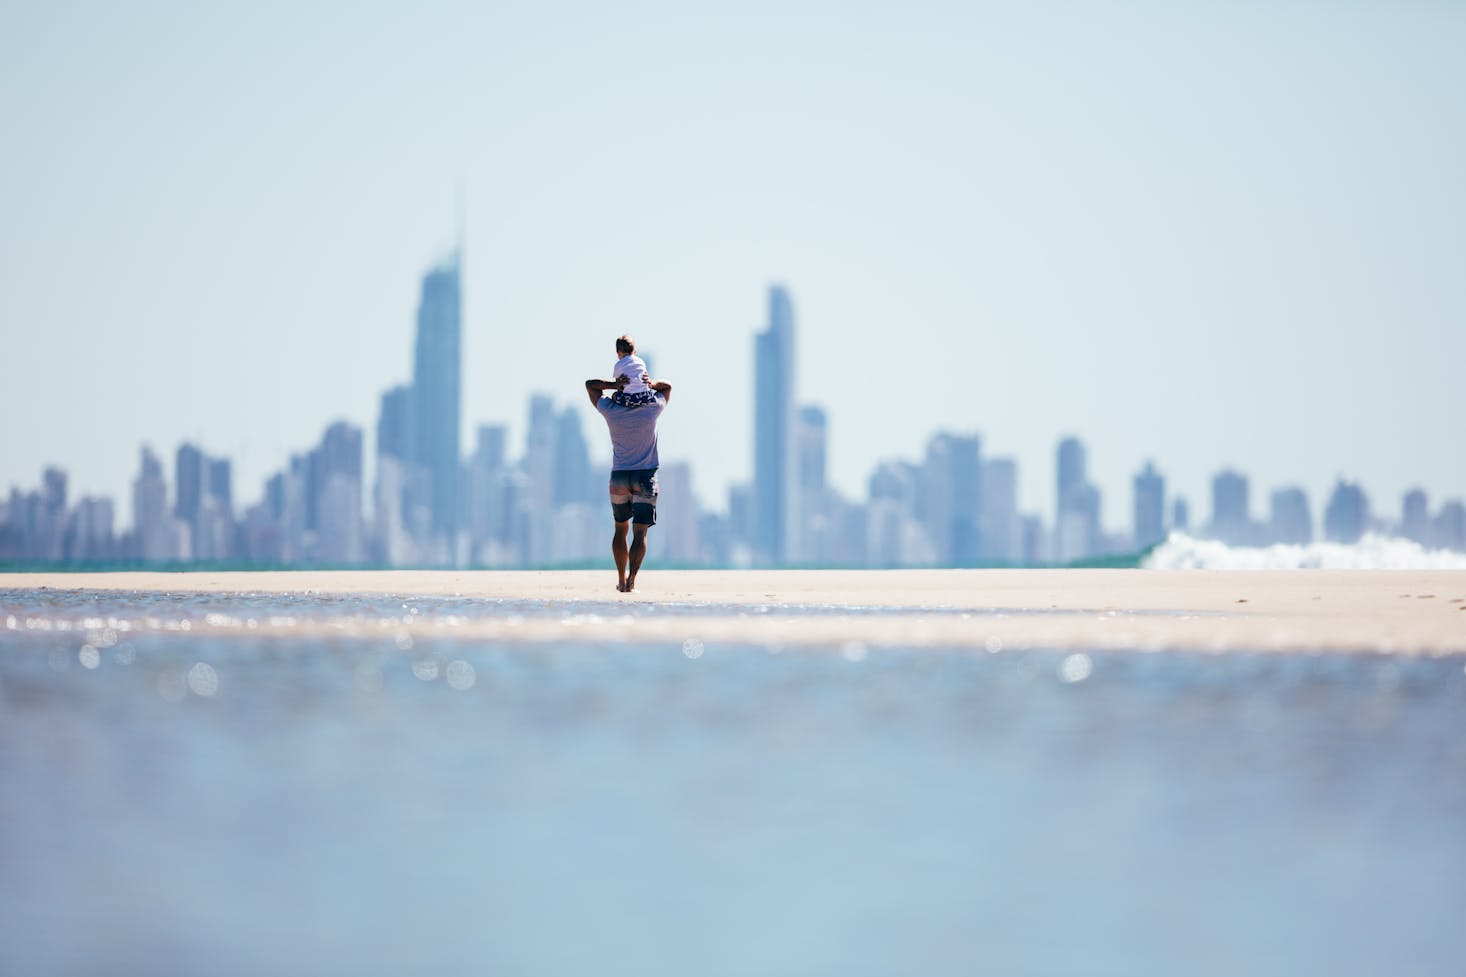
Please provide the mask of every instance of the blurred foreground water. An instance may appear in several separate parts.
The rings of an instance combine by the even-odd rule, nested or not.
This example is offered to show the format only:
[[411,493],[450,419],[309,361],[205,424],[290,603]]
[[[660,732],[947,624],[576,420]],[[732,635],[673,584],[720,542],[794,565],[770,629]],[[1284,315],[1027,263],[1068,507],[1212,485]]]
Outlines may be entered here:
[[[1466,956],[1466,664],[1461,657],[989,651],[864,647],[808,648],[702,643],[692,608],[682,643],[638,643],[636,621],[660,609],[411,599],[0,593],[0,974],[1085,974],[1462,974]],[[553,615],[579,622],[559,644],[486,643],[392,626],[426,616]]]

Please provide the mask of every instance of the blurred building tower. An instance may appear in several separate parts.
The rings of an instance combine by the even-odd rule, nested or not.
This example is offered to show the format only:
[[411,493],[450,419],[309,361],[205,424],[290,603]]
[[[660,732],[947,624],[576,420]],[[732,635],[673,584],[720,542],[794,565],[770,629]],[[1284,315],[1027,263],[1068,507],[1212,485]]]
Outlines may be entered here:
[[160,462],[147,446],[141,448],[139,472],[133,483],[133,556],[144,562],[165,562],[176,558],[176,546],[172,523],[167,504],[167,487]]
[[889,461],[880,464],[869,478],[866,537],[867,541],[867,565],[877,567],[929,566],[936,562],[936,554],[927,531],[916,515],[922,508],[922,470],[905,461]]
[[1268,533],[1268,542],[1301,545],[1307,544],[1313,541],[1313,523],[1306,493],[1301,487],[1284,487],[1271,492]]
[[117,557],[114,535],[114,506],[111,498],[83,497],[78,502],[71,515],[67,557],[68,561],[80,563],[99,563],[113,560]]
[[1369,508],[1367,498],[1359,484],[1339,479],[1331,495],[1324,514],[1324,537],[1331,542],[1354,543],[1361,539],[1369,521]]
[[1039,514],[1024,514],[1020,520],[1020,530],[1021,564],[1028,566],[1038,566],[1048,561],[1052,547],[1045,531],[1042,518]]
[[978,519],[980,514],[981,466],[980,439],[976,436],[938,432],[929,439],[921,476],[921,497],[919,514],[932,550],[934,562],[940,565],[971,566],[978,561]]
[[755,336],[753,521],[753,556],[758,565],[778,565],[787,559],[791,527],[790,499],[793,493],[792,437],[795,376],[795,335],[794,312],[789,294],[783,286],[773,285],[768,292],[768,326]]
[[1404,495],[1402,502],[1402,515],[1399,530],[1401,536],[1426,546],[1432,545],[1433,540],[1433,528],[1429,511],[1429,501],[1424,489],[1413,488]]
[[1165,521],[1165,479],[1154,467],[1152,461],[1147,461],[1144,467],[1133,479],[1133,548],[1143,550],[1161,542],[1166,538]]
[[1171,530],[1185,532],[1189,531],[1189,504],[1184,497],[1177,496],[1173,502],[1172,507]]
[[1104,549],[1100,526],[1102,498],[1098,487],[1086,481],[1071,490],[1060,524],[1055,527],[1056,558],[1061,563],[1070,563],[1087,559],[1102,553]]
[[791,530],[792,540],[788,556],[789,562],[808,565],[828,563],[831,529],[829,521],[826,474],[828,428],[826,413],[818,406],[806,405],[800,407],[796,415],[793,438],[794,472],[794,493],[791,501],[794,514]]
[[1208,532],[1212,537],[1230,545],[1250,545],[1255,542],[1250,511],[1248,478],[1232,469],[1225,469],[1214,476],[1212,482],[1212,517]]
[[663,464],[659,472],[659,497],[656,528],[660,531],[659,549],[665,561],[672,564],[695,565],[701,558],[698,534],[698,514],[693,492],[691,467],[685,461]]
[[731,566],[746,567],[752,563],[755,543],[755,499],[753,487],[747,484],[731,485],[728,491],[729,549],[729,562]]
[[982,562],[1010,565],[1023,562],[1019,519],[1017,505],[1017,462],[1010,458],[993,458],[983,462],[980,483],[979,552]]
[[1053,541],[1055,562],[1067,563],[1088,558],[1100,550],[1100,492],[1087,479],[1087,452],[1081,441],[1071,436],[1061,440],[1057,449],[1056,480],[1057,507]]
[[457,531],[459,474],[461,442],[461,292],[459,254],[455,254],[449,261],[429,271],[423,279],[418,309],[411,405],[412,422],[411,459],[425,471],[428,483],[431,532],[441,541],[449,541],[448,552]]
[[42,484],[38,507],[35,512],[33,530],[35,558],[48,563],[59,563],[64,556],[67,515],[67,473],[58,467],[50,466],[43,471]]
[[1448,501],[1443,505],[1434,522],[1433,542],[1435,546],[1460,552],[1466,552],[1466,507],[1461,500],[1453,500]]
[[467,520],[472,542],[474,562],[493,563],[487,550],[496,539],[496,518],[502,498],[500,480],[505,468],[508,437],[507,428],[501,425],[481,425],[477,430],[475,451],[469,462],[469,500]]
[[591,476],[588,446],[581,426],[581,412],[573,407],[566,407],[555,416],[553,451],[553,496],[556,507],[571,504],[585,504],[591,501]]
[[362,430],[342,420],[327,427],[319,446],[311,454],[310,467],[313,474],[314,496],[308,503],[315,516],[315,534],[314,560],[329,565],[357,565],[364,561],[365,553],[362,529]]
[[175,496],[174,515],[190,526],[194,525],[199,513],[204,492],[205,474],[205,455],[199,447],[186,441],[177,448],[175,460]]

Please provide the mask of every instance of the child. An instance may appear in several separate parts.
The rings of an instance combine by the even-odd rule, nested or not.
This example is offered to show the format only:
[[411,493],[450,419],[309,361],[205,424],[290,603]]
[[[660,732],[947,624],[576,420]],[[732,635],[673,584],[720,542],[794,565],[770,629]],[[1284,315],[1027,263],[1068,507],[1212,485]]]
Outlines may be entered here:
[[633,407],[655,403],[655,394],[642,379],[646,372],[645,362],[635,354],[635,342],[629,335],[623,335],[616,340],[616,348],[619,358],[613,368],[612,379],[618,379],[624,376],[629,380],[624,388],[612,394],[612,402],[622,406]]

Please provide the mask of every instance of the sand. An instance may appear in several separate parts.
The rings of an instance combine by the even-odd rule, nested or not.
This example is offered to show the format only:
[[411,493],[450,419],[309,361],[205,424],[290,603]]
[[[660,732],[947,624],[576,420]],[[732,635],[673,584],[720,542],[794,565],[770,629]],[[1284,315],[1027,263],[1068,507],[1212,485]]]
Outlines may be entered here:
[[[1434,654],[1466,653],[1466,571],[1341,571],[951,570],[841,571],[661,571],[648,567],[632,595],[618,595],[611,571],[336,571],[0,574],[0,591],[65,590],[130,591],[176,594],[378,594],[543,602],[529,613],[497,613],[476,608],[453,622],[434,617],[400,626],[413,632],[451,631],[457,637],[531,641],[577,640],[722,642],[767,645],[916,645],[1001,648],[1358,651]],[[386,622],[316,618],[288,623],[261,622],[261,633],[317,628],[354,633]],[[616,621],[616,604],[638,604],[635,622]],[[702,608],[696,615],[654,613],[678,605]]]

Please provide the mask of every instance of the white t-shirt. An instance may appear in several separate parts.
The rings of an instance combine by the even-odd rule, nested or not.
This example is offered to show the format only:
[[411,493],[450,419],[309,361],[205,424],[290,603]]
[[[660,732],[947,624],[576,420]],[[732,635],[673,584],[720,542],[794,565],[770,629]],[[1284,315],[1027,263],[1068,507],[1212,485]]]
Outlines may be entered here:
[[624,375],[631,381],[623,389],[624,393],[637,393],[649,390],[648,386],[641,379],[646,370],[645,362],[634,354],[623,357],[617,361],[613,369],[612,380]]

